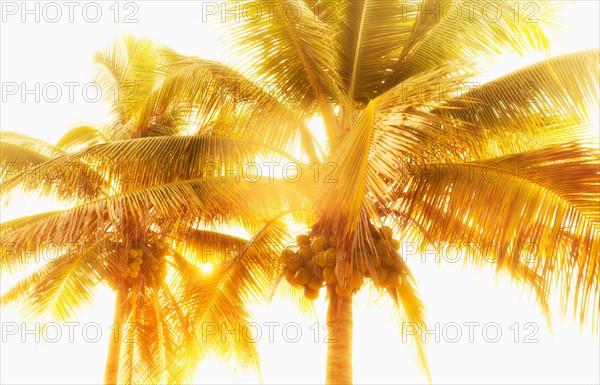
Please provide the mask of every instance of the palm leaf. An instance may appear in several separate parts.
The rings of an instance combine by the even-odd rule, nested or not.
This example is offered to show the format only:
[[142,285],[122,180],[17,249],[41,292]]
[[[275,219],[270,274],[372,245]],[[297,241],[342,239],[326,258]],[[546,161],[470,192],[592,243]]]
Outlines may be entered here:
[[4,270],[19,263],[19,256],[27,251],[31,242],[41,248],[49,244],[76,244],[95,236],[98,231],[107,231],[111,228],[124,232],[124,223],[134,223],[145,226],[156,223],[169,231],[180,222],[191,223],[202,222],[209,225],[233,224],[238,223],[251,227],[258,218],[267,218],[278,213],[285,212],[291,207],[302,207],[302,199],[295,191],[281,183],[258,182],[254,183],[238,183],[232,180],[226,181],[220,178],[206,178],[182,181],[137,190],[86,203],[69,209],[13,223],[2,234],[0,245],[11,246],[9,250],[3,250]]
[[38,139],[24,135],[6,131],[2,131],[0,138],[0,176],[3,181],[9,179],[13,176],[26,170],[30,170],[54,157],[65,154],[60,149]]
[[132,311],[128,314],[125,340],[123,352],[120,363],[120,376],[124,383],[181,383],[190,381],[198,358],[196,352],[196,342],[193,330],[183,310],[168,287],[144,288],[139,299],[139,303],[134,321]]
[[181,227],[174,231],[172,238],[176,242],[175,249],[177,252],[187,256],[194,264],[203,263],[217,264],[222,263],[231,258],[248,240],[216,231],[205,230],[186,227]]
[[[253,301],[268,299],[269,289],[275,281],[280,267],[276,257],[274,246],[282,247],[288,231],[285,225],[277,221],[268,221],[243,247],[234,258],[216,266],[213,271],[195,282],[190,282],[184,293],[190,312],[191,321],[203,330],[204,343],[210,346],[210,351],[217,351],[220,358],[228,359],[233,358],[245,365],[258,366],[258,356],[251,338],[241,338],[242,330],[251,319],[247,308]],[[234,331],[233,335],[227,336],[224,331]]]
[[[494,9],[498,15],[487,16],[484,9],[488,3],[469,4],[468,0],[454,1],[452,7],[447,6],[446,2],[430,1],[422,1],[419,17],[423,22],[416,23],[400,56],[395,70],[388,83],[390,88],[412,76],[458,59],[469,58],[477,58],[478,62],[491,61],[501,53],[514,52],[522,55],[532,50],[547,51],[548,41],[544,27],[554,25],[556,21],[556,6],[548,2],[536,4],[535,18],[538,22],[519,20],[511,8],[514,4],[505,2],[494,3]],[[474,12],[466,12],[474,8]],[[436,19],[428,22],[427,19]]]
[[[598,214],[594,207],[598,206],[598,154],[574,145],[550,147],[544,150],[479,163],[441,164],[419,173],[406,185],[398,206],[404,214],[419,225],[420,231],[427,233],[429,239],[439,239],[449,242],[473,243],[484,249],[483,253],[492,254],[497,258],[498,270],[507,269],[514,274],[527,247],[534,245],[537,264],[529,267],[545,282],[557,287],[563,295],[561,305],[563,309],[572,303],[582,322],[590,316],[595,320],[597,309],[594,305],[598,299],[598,255],[600,244],[597,227]],[[514,169],[517,160],[533,167],[524,172]],[[485,245],[496,245],[490,251]]]
[[587,127],[592,117],[591,113],[598,104],[598,94],[600,55],[598,48],[564,55],[552,58],[516,71],[474,89],[450,100],[441,107],[430,112],[445,123],[438,132],[443,133],[430,144],[445,152],[442,156],[458,158],[464,161],[507,155],[573,140],[595,140]]
[[68,132],[57,142],[56,147],[68,152],[76,151],[79,149],[95,145],[107,142],[108,139],[101,130],[90,126],[79,126],[72,129]]
[[388,291],[393,300],[400,311],[402,325],[401,330],[402,334],[406,336],[407,329],[410,327],[413,340],[416,350],[416,358],[417,362],[426,375],[431,384],[431,375],[428,367],[424,343],[426,336],[426,324],[425,309],[412,279],[408,277],[403,277],[401,285],[397,288]]
[[[146,186],[151,186],[183,180],[203,178],[222,175],[226,179],[226,174],[235,171],[231,178],[239,182],[249,179],[254,180],[261,176],[251,175],[253,168],[248,168],[248,164],[256,164],[257,157],[262,153],[268,154],[271,150],[240,139],[219,137],[193,136],[170,136],[133,139],[100,144],[77,152],[53,159],[41,165],[42,169],[61,170],[60,174],[43,174],[36,180],[27,179],[22,175],[17,175],[3,184],[4,191],[9,192],[20,185],[27,190],[43,187],[42,193],[49,195],[55,194],[53,186],[59,191],[73,189],[72,195],[76,194],[82,178],[81,169],[71,166],[79,163],[93,170],[93,174],[103,178],[97,183],[88,182],[85,184],[104,189],[104,196],[111,193],[107,180],[111,181],[116,191],[130,191]],[[279,153],[276,148],[272,152]]]
[[22,301],[24,305],[21,309],[25,317],[30,317],[34,318],[48,314],[55,320],[61,320],[72,319],[80,308],[84,305],[92,305],[95,294],[94,288],[102,281],[100,260],[105,250],[104,243],[107,239],[102,239],[97,242],[89,245],[85,245],[80,249],[72,248],[62,255],[49,262],[17,283],[0,298],[0,302],[4,304],[16,301]]
[[[97,81],[105,92],[105,96],[113,108],[113,112],[117,118],[117,122],[122,125],[128,122],[136,112],[158,82],[162,80],[155,69],[168,65],[177,55],[171,50],[162,45],[146,39],[135,38],[132,34],[125,34],[110,47],[102,51],[96,52],[94,58],[100,69],[97,76]],[[126,132],[120,131],[112,131],[110,139],[123,139],[128,137]]]
[[[225,43],[231,48],[230,53],[239,60],[233,65],[250,79],[265,87],[269,87],[277,98],[291,108],[302,113],[304,117],[310,118],[318,100],[332,98],[336,99],[339,81],[336,77],[335,64],[335,55],[332,26],[320,19],[304,1],[278,0],[274,2],[262,1],[251,1],[233,2],[227,5],[234,13],[229,17],[237,22],[229,23]],[[269,17],[260,17],[250,21],[243,11],[248,5],[263,11],[269,10]]]
[[97,196],[104,185],[100,182],[101,178],[92,168],[78,160],[73,159],[62,164],[57,164],[55,159],[67,159],[67,154],[62,150],[38,139],[22,135],[4,132],[0,141],[2,167],[1,169],[3,198],[8,202],[12,190],[20,186],[26,191],[38,188],[48,195],[65,200],[89,199]]
[[350,100],[365,103],[374,98],[383,87],[386,80],[396,65],[404,44],[408,37],[416,17],[417,1],[407,2],[390,1],[380,2],[369,0],[350,0],[336,3],[337,28],[339,31],[335,36],[338,49],[340,74],[344,91]]

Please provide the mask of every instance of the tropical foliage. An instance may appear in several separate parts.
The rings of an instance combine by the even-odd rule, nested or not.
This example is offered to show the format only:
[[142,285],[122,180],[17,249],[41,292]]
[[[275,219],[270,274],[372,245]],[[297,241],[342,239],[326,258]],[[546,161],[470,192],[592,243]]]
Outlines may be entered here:
[[[28,137],[2,134],[2,164],[24,164],[38,169],[36,179],[2,168],[4,197],[19,188],[66,200],[73,207],[2,224],[3,271],[13,272],[27,262],[31,251],[59,245],[65,262],[44,265],[2,297],[3,303],[20,300],[32,316],[48,311],[60,318],[72,316],[79,305],[93,300],[93,287],[104,281],[117,291],[115,322],[133,321],[142,343],[128,350],[115,342],[107,367],[106,383],[178,381],[187,377],[197,361],[213,354],[257,365],[258,358],[253,344],[197,338],[208,322],[230,325],[250,319],[248,303],[266,298],[285,275],[293,285],[327,281],[328,319],[340,328],[338,343],[329,344],[327,383],[352,382],[352,296],[369,277],[382,294],[390,295],[404,318],[419,325],[426,319],[415,281],[395,239],[416,241],[424,245],[449,242],[481,246],[470,249],[477,266],[486,266],[492,256],[498,271],[531,288],[544,312],[549,315],[549,294],[558,293],[562,310],[597,329],[600,295],[598,283],[600,241],[598,232],[600,195],[598,142],[588,132],[589,109],[597,105],[599,51],[593,50],[552,58],[501,77],[491,83],[469,88],[485,63],[503,52],[524,53],[548,48],[545,30],[554,20],[551,2],[540,4],[539,23],[516,22],[507,2],[498,22],[477,18],[459,23],[449,17],[428,18],[424,8],[447,5],[447,1],[307,1],[251,2],[273,13],[267,18],[247,18],[244,2],[230,8],[241,13],[226,25],[232,60],[228,65],[180,55],[156,43],[127,37],[97,56],[102,82],[119,84],[111,121],[101,129],[81,127],[66,135],[56,148]],[[294,163],[295,174],[265,176],[248,174],[249,166]],[[294,249],[284,249],[291,239],[289,223],[303,223],[311,228]],[[327,143],[318,143],[306,124],[317,115],[323,122]],[[314,244],[319,238],[334,257],[333,278]],[[420,337],[414,338],[423,369],[429,374]],[[231,227],[242,227],[249,235],[246,240],[227,233]],[[199,261],[215,265],[210,275],[197,271]],[[393,284],[386,283],[390,272],[399,275]],[[534,252],[536,264],[527,263],[525,256]],[[43,170],[60,170],[59,176]]]

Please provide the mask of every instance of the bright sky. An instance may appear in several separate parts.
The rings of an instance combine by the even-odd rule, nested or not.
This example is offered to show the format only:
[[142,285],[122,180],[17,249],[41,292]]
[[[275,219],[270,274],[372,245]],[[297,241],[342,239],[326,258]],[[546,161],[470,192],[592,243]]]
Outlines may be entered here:
[[[103,12],[97,23],[87,22],[82,13],[85,3],[74,9],[73,24],[69,22],[68,9],[59,2],[63,17],[53,24],[45,21],[56,17],[56,10],[39,2],[41,21],[36,23],[32,14],[22,23],[20,10],[13,12],[22,2],[2,2],[1,49],[2,112],[1,129],[28,134],[54,143],[70,128],[82,124],[98,125],[106,121],[106,104],[93,101],[93,89],[83,95],[83,87],[91,81],[94,70],[91,59],[94,50],[105,47],[122,31],[129,31],[164,43],[181,53],[216,59],[223,57],[215,40],[217,35],[202,22],[200,2],[184,1],[123,1],[115,8],[112,2],[99,2],[85,8],[88,20],[95,18],[96,7]],[[438,328],[441,338],[428,344],[429,362],[435,383],[451,384],[516,383],[600,383],[598,339],[586,329],[581,332],[575,323],[555,317],[553,337],[532,298],[505,280],[496,281],[491,271],[475,271],[452,264],[437,265],[429,256],[424,262],[416,257],[411,264],[427,307],[431,329]],[[24,328],[33,329],[33,323],[22,324],[14,308],[4,308],[1,313],[2,343],[0,358],[0,383],[59,383],[97,384],[102,382],[114,296],[107,288],[100,291],[96,306],[82,312],[70,338],[69,325],[60,324],[61,336],[51,332],[36,343],[34,334],[24,334]],[[322,298],[316,301],[317,318],[304,316],[289,302],[276,298],[271,305],[258,306],[255,312],[256,322],[261,333],[258,344],[262,359],[261,379],[265,383],[322,383],[324,379],[326,350],[324,324],[326,305]],[[356,383],[425,383],[426,379],[415,366],[409,343],[402,341],[391,304],[364,290],[355,298],[354,369]],[[552,55],[599,46],[598,3],[594,1],[577,1],[566,8],[567,30],[553,41]],[[236,368],[233,364],[206,362],[201,364],[195,382],[200,383],[258,383],[260,379],[257,373]],[[56,97],[56,87],[47,86],[47,95],[37,102],[31,94],[24,102],[6,90],[14,85],[32,88],[37,81],[41,91],[46,84],[57,83],[63,95],[57,103],[48,102]],[[2,212],[2,221],[49,208],[49,202],[28,200],[26,206],[8,208]],[[493,70],[500,73],[540,58],[517,59],[510,57]],[[64,83],[76,82],[72,102]],[[2,278],[2,291],[14,280]],[[458,330],[463,334],[457,343],[451,342]],[[469,341],[469,326],[474,323],[473,341]],[[493,342],[496,329],[502,333],[499,341]],[[135,23],[123,23],[127,17]]]

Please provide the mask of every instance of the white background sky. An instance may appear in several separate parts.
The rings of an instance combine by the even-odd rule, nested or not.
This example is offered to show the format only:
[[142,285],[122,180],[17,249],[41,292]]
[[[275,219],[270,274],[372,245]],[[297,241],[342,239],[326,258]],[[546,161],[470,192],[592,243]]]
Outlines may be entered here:
[[[555,316],[554,335],[550,333],[533,299],[506,280],[496,280],[490,271],[477,271],[454,264],[439,266],[429,257],[425,262],[415,259],[411,264],[428,310],[428,317],[432,329],[437,322],[440,329],[452,322],[462,325],[462,337],[456,344],[442,339],[428,343],[429,361],[434,383],[600,383],[598,339],[586,328],[581,332],[575,323]],[[0,77],[3,84],[25,82],[30,89],[38,81],[41,87],[49,83],[77,82],[73,102],[69,102],[66,85],[62,87],[63,96],[58,103],[50,103],[42,97],[37,103],[31,95],[23,102],[20,95],[3,94],[0,128],[27,134],[55,143],[69,128],[83,124],[99,125],[106,120],[106,104],[86,101],[81,92],[82,86],[91,81],[94,71],[92,55],[95,50],[106,47],[120,32],[129,31],[162,42],[181,53],[209,58],[222,57],[216,42],[216,33],[202,23],[200,2],[184,1],[135,1],[136,6],[127,8],[121,1],[119,23],[114,23],[113,1],[97,2],[103,13],[98,23],[87,23],[81,12],[84,3],[74,10],[74,23],[69,22],[67,9],[59,2],[64,15],[55,23],[35,22],[32,14],[23,24],[20,13],[9,15],[4,1],[0,34],[1,58]],[[84,310],[70,342],[67,327],[62,324],[62,336],[52,344],[53,335],[36,343],[34,335],[22,335],[23,327],[32,328],[32,323],[22,325],[14,307],[1,309],[2,345],[0,353],[0,383],[72,383],[95,384],[102,382],[114,297],[109,290],[100,290],[96,307]],[[256,319],[263,332],[258,344],[262,359],[262,380],[266,383],[320,383],[324,382],[326,343],[314,343],[314,323],[322,328],[325,316],[325,301],[317,300],[317,318],[305,317],[286,301],[276,299],[271,305],[257,307]],[[422,383],[426,381],[414,364],[409,344],[402,341],[391,304],[363,290],[355,299],[354,370],[356,383]],[[577,1],[568,6],[566,31],[554,39],[552,55],[598,46],[598,3],[594,1]],[[217,362],[206,362],[201,365],[196,378],[196,383],[256,383],[260,380],[256,372]],[[1,221],[48,208],[48,203],[29,200],[22,206],[3,209]],[[492,329],[484,336],[481,326],[496,322],[503,335],[497,343],[488,342],[484,337],[495,337]],[[525,337],[534,329],[524,329],[525,323],[532,323],[539,328],[533,337],[538,342],[524,343]],[[472,343],[468,341],[468,329],[464,322],[478,322]],[[499,74],[513,67],[517,61],[506,60],[495,69]],[[294,323],[300,324],[301,338],[295,343],[288,341],[294,337]],[[123,17],[136,10],[137,23],[123,23]],[[267,322],[280,322],[269,342]],[[519,322],[520,335],[516,344],[511,326]],[[94,342],[94,325],[99,325],[102,335],[98,341]],[[15,336],[6,333],[15,321],[19,330]],[[2,291],[14,280],[2,277]],[[282,332],[284,324],[291,324],[287,334]],[[455,329],[447,329],[449,339],[454,336]],[[85,323],[95,323],[83,333]],[[54,18],[53,10],[48,8],[48,17]],[[46,3],[39,2],[40,12]],[[520,63],[540,58],[523,59]],[[31,10],[35,2],[27,2]],[[320,341],[325,337],[321,328]]]

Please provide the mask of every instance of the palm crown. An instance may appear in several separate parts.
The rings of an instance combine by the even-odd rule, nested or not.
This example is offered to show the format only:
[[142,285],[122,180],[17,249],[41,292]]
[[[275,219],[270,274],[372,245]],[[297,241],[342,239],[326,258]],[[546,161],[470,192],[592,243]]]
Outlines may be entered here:
[[[117,81],[120,93],[114,104],[114,120],[100,131],[86,126],[70,133],[58,144],[69,152],[18,135],[2,137],[3,162],[25,162],[61,170],[60,178],[29,180],[21,175],[4,178],[5,193],[19,186],[73,201],[72,209],[19,219],[2,225],[3,269],[14,270],[32,245],[94,245],[75,252],[83,263],[46,266],[5,294],[3,301],[23,299],[35,313],[50,310],[58,317],[70,316],[79,303],[92,300],[92,286],[104,280],[117,290],[116,320],[149,325],[138,355],[146,366],[134,366],[137,355],[118,352],[122,344],[116,342],[106,382],[185,378],[194,361],[213,351],[227,357],[230,347],[244,363],[258,363],[252,344],[223,343],[220,338],[200,344],[195,337],[206,322],[233,324],[248,319],[248,302],[268,296],[273,286],[284,277],[314,298],[324,281],[329,299],[328,321],[340,327],[338,342],[329,344],[327,382],[351,383],[352,296],[368,277],[379,290],[390,295],[409,321],[422,325],[425,312],[408,265],[399,252],[398,238],[427,244],[452,242],[477,246],[469,249],[477,265],[484,266],[493,257],[497,270],[530,287],[547,314],[549,289],[560,292],[564,313],[570,308],[581,323],[598,319],[598,151],[586,130],[588,108],[597,100],[598,50],[592,50],[550,59],[501,77],[490,84],[466,89],[481,67],[468,58],[490,59],[506,49],[520,53],[547,48],[543,23],[516,23],[506,5],[500,21],[494,23],[478,18],[460,23],[450,18],[428,18],[422,9],[447,3],[424,0],[412,2],[339,1],[252,2],[271,11],[270,17],[248,20],[242,15],[226,26],[235,70],[219,63],[183,56],[152,42],[128,38],[96,56],[106,82]],[[248,180],[244,166],[262,161],[294,163],[295,177]],[[289,240],[288,221],[312,225],[308,235],[298,239],[298,247],[282,249]],[[306,123],[316,114],[322,119],[327,139],[325,146],[318,145]],[[155,280],[146,259],[168,264],[171,275]],[[227,226],[243,226],[251,235],[247,240],[226,234]],[[209,275],[199,273],[192,264],[201,260],[216,265]],[[132,275],[130,249],[141,249],[144,256]],[[185,345],[189,360],[181,363],[173,349]],[[416,337],[420,361],[428,374],[421,338]],[[537,264],[525,264],[523,256],[533,249]],[[545,5],[539,18],[552,20],[551,5]],[[206,244],[217,245],[217,252],[208,256],[202,252]],[[335,172],[327,178],[320,167],[331,164]],[[168,339],[160,330],[177,322]],[[86,253],[94,253],[96,263],[85,263]],[[293,5],[299,12],[292,18],[285,8]],[[123,358],[119,377],[114,373],[119,357]],[[152,343],[163,347],[150,355]],[[332,263],[322,259],[328,248]],[[245,13],[244,5],[230,8]]]

